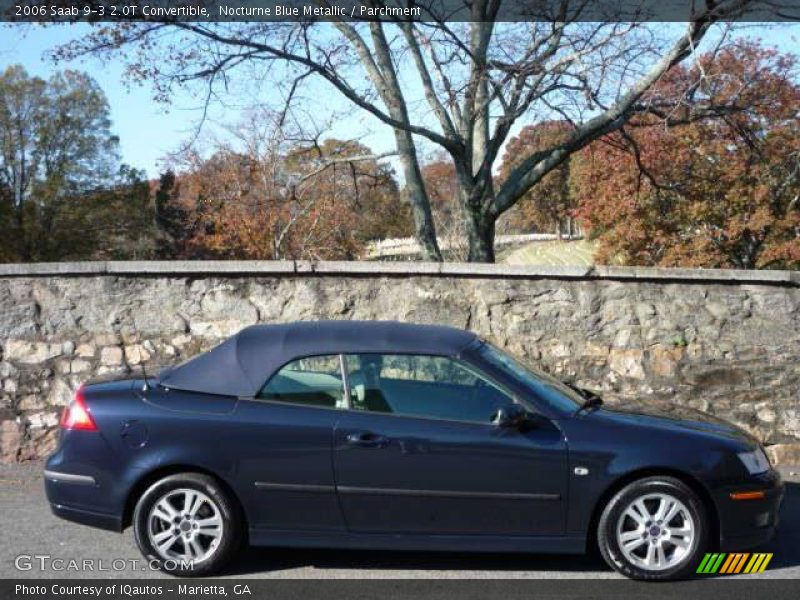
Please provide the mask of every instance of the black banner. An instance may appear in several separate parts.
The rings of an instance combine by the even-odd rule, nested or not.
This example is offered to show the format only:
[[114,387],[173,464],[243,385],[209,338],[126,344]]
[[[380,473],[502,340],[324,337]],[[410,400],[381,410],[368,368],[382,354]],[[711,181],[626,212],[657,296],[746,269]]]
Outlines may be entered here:
[[175,21],[184,22],[262,21],[269,22],[318,21],[386,21],[457,22],[480,21],[519,22],[534,21],[601,22],[669,22],[686,21],[693,18],[727,22],[783,22],[800,21],[800,0],[497,0],[493,1],[453,0],[0,0],[0,13],[2,20],[22,22],[95,22]]
[[275,600],[364,600],[368,599],[393,600],[525,600],[611,598],[618,600],[648,599],[653,600],[678,598],[695,599],[723,597],[727,600],[749,600],[763,598],[774,600],[797,598],[800,593],[800,583],[796,580],[750,580],[721,578],[667,583],[650,583],[621,580],[333,580],[246,580],[224,579],[102,580],[0,580],[0,597],[4,600],[19,599],[42,600],[127,600],[133,598],[158,598],[169,600],[198,599],[245,599],[253,598]]

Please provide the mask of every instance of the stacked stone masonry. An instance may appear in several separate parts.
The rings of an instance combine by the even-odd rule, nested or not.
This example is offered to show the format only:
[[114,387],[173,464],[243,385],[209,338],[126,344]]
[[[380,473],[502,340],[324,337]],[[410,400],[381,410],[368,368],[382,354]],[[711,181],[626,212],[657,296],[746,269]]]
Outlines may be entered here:
[[47,265],[0,265],[0,462],[40,459],[55,446],[60,412],[82,382],[103,374],[152,372],[202,352],[243,327],[253,324],[318,319],[384,319],[449,325],[475,331],[562,378],[603,391],[610,401],[627,398],[662,400],[698,408],[737,423],[769,445],[773,460],[797,463],[800,440],[800,282],[797,273],[769,272],[595,268],[591,269],[380,263],[90,263]]

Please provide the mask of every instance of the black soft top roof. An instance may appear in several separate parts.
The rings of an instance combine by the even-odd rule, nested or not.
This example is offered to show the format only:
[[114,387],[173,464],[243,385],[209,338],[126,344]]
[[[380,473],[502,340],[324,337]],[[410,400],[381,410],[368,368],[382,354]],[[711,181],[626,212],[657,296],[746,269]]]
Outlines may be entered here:
[[456,355],[477,338],[475,334],[454,328],[383,321],[310,321],[273,325],[257,325],[248,327],[211,350],[161,374],[159,383],[167,388],[223,395],[251,397],[256,395],[270,376],[281,367],[292,360],[306,356],[343,353],[376,353]]

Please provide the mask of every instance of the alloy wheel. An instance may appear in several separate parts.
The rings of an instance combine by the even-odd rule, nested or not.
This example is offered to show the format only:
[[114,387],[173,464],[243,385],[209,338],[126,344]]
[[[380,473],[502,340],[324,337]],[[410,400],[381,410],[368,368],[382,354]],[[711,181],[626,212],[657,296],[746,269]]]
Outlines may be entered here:
[[196,489],[180,488],[165,493],[154,503],[148,515],[147,528],[149,540],[161,558],[168,560],[190,560],[201,562],[211,557],[217,549],[223,534],[223,520],[220,508],[208,495]]
[[622,512],[618,520],[616,529],[617,543],[621,551],[629,562],[646,571],[662,571],[679,565],[691,556],[696,542],[696,527],[690,512],[685,504],[670,494],[658,492],[640,496],[631,502]]

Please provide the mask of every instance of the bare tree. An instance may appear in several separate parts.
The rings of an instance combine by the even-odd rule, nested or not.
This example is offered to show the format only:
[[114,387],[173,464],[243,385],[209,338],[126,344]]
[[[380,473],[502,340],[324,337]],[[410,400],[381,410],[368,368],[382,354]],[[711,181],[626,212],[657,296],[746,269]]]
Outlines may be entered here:
[[[504,0],[472,0],[467,3],[472,21],[455,24],[429,10],[425,22],[337,22],[245,23],[149,22],[98,26],[90,35],[58,50],[56,57],[72,58],[87,54],[110,54],[137,45],[138,53],[126,52],[133,77],[153,79],[159,97],[169,97],[172,85],[200,80],[208,85],[209,97],[244,65],[262,65],[284,88],[287,103],[292,102],[297,89],[312,78],[322,79],[351,103],[392,128],[405,183],[405,194],[412,207],[417,237],[426,259],[442,260],[430,203],[421,173],[418,142],[440,146],[452,159],[458,180],[458,200],[469,247],[468,261],[493,262],[495,225],[499,217],[572,154],[603,135],[621,128],[633,115],[649,111],[669,118],[671,110],[647,93],[664,74],[690,56],[712,25],[738,16],[754,0],[695,0],[690,19],[673,39],[663,39],[653,26],[640,22],[585,22],[590,0],[553,0],[524,23],[497,22]],[[562,118],[573,125],[570,134],[561,142],[523,158],[498,187],[492,174],[499,154],[514,125],[523,117],[532,121]],[[691,115],[701,115],[704,109],[698,84],[687,91],[686,99],[700,106]],[[362,0],[365,5],[380,7],[379,0]]]

